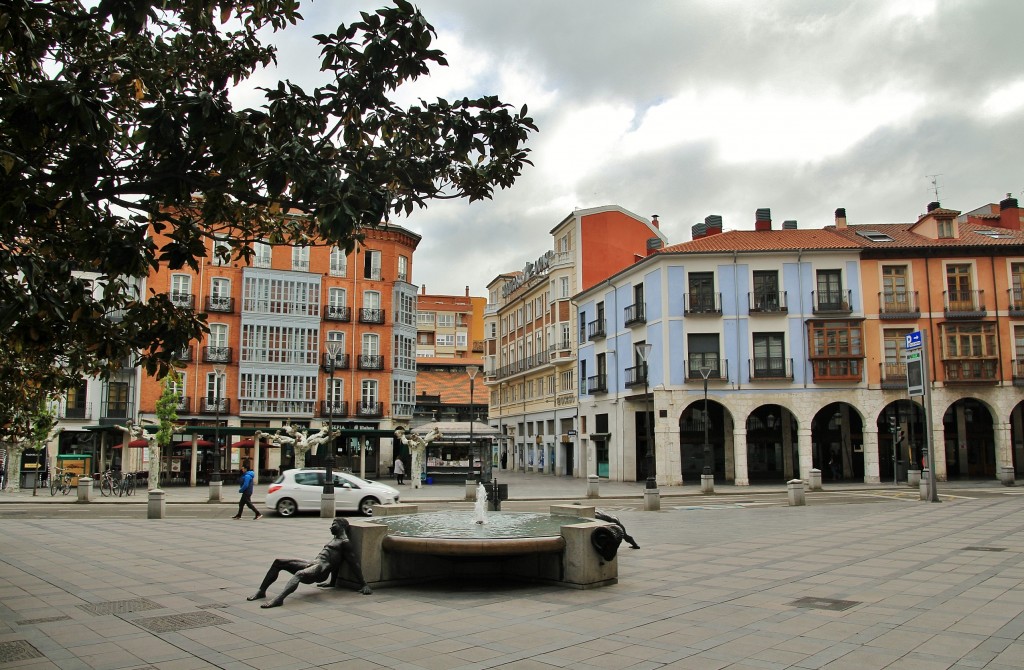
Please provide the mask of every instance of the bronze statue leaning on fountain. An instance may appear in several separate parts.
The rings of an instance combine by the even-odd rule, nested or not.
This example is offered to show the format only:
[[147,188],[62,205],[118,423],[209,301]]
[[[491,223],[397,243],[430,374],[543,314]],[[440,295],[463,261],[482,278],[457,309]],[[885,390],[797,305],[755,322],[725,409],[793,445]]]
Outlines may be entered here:
[[288,595],[295,591],[300,583],[310,584],[323,580],[327,580],[316,585],[321,588],[337,587],[341,565],[346,562],[354,573],[357,581],[362,585],[360,592],[366,596],[372,593],[362,574],[359,562],[346,532],[350,522],[344,518],[336,518],[330,528],[333,537],[311,562],[300,559],[275,559],[256,593],[246,599],[250,601],[266,598],[266,589],[275,582],[281,571],[286,571],[293,575],[280,594],[268,602],[261,605],[262,609],[280,606]]

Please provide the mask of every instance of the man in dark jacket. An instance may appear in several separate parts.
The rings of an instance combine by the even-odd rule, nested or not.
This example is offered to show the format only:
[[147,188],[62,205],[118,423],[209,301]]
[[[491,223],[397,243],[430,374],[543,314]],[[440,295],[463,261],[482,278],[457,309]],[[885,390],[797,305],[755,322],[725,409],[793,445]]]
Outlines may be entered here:
[[244,465],[246,471],[241,478],[239,491],[241,495],[237,514],[232,519],[240,519],[244,509],[247,506],[255,513],[254,520],[259,520],[263,516],[251,502],[251,498],[254,488],[255,473],[250,465],[247,461]]

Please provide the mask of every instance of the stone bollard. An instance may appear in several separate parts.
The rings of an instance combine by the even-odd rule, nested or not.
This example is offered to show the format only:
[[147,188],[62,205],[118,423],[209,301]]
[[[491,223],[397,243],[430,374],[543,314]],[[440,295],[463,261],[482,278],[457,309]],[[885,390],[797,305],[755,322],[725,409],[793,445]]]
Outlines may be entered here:
[[1015,486],[1015,474],[1013,466],[1005,466],[1000,469],[1000,481],[1005,486]]
[[701,490],[702,494],[714,494],[714,474],[701,474]]
[[147,519],[160,519],[165,518],[166,507],[165,502],[165,492],[160,489],[153,489],[148,491]]
[[919,486],[919,496],[921,501],[930,501],[930,477],[928,468],[923,470]]
[[84,503],[92,502],[93,494],[93,479],[86,477],[79,477],[77,491],[77,502]]
[[465,482],[465,501],[476,501],[476,494],[477,484],[475,480],[467,479]]
[[592,519],[595,518],[596,507],[592,505],[581,505],[578,501],[573,504],[555,504],[549,506],[549,515],[553,515],[573,516]]
[[813,491],[822,491],[822,485],[821,470],[812,468],[809,472],[808,490]]
[[208,502],[213,502],[218,503],[222,501],[222,489],[223,481],[209,481],[209,497]]
[[656,488],[651,489],[645,488],[644,491],[644,511],[658,511],[661,509],[660,498],[660,491]]
[[921,471],[917,469],[911,469],[907,471],[908,479],[908,486],[912,488],[918,488],[920,484],[921,478]]
[[805,486],[803,481],[799,479],[794,479],[787,482],[788,500],[790,506],[802,506],[806,505],[805,490]]
[[596,475],[589,475],[587,479],[587,498],[600,498],[599,487],[600,477]]
[[332,519],[336,517],[335,493],[321,493],[321,499],[320,518],[328,518]]

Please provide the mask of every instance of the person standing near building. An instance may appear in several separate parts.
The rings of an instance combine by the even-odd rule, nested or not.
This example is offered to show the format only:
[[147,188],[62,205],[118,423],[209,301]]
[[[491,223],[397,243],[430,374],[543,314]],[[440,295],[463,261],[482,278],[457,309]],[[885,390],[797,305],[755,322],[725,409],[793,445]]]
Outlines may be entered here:
[[254,520],[259,520],[263,516],[251,502],[251,498],[254,488],[255,473],[248,461],[244,463],[245,471],[241,478],[239,491],[241,495],[237,514],[232,519],[240,519],[244,509],[247,506],[255,513]]
[[403,462],[400,457],[396,457],[395,459],[393,471],[398,485],[402,485],[404,483],[405,467]]

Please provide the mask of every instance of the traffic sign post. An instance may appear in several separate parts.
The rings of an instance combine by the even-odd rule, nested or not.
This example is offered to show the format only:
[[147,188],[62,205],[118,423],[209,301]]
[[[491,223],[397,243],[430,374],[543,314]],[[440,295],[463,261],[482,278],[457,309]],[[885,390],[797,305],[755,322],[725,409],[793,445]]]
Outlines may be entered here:
[[906,334],[906,358],[908,393],[912,397],[921,397],[925,416],[925,435],[928,458],[928,466],[929,502],[940,502],[937,492],[936,483],[935,452],[932,427],[930,387],[926,352],[927,330],[921,330]]

